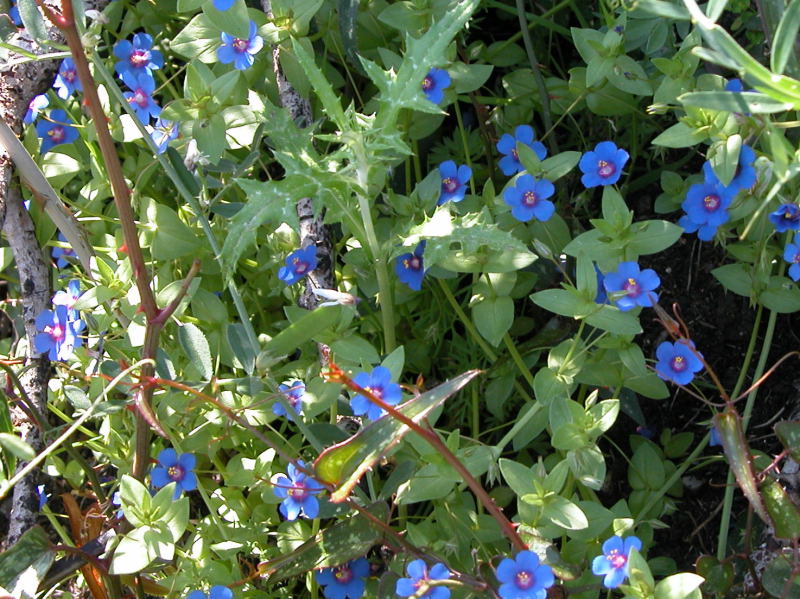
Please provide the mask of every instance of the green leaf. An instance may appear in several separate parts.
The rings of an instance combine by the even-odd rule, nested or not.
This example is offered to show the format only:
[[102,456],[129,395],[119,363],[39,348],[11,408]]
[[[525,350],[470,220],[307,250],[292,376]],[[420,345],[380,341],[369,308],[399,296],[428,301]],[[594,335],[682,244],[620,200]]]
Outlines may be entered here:
[[[179,497],[178,501],[172,500],[168,509],[160,521],[170,533],[172,542],[177,543],[185,532],[189,521],[189,512],[190,504],[189,497]],[[174,496],[174,490],[172,490],[169,495]]]
[[596,328],[620,335],[636,335],[643,332],[638,317],[628,312],[622,312],[616,306],[602,305],[599,309],[586,317],[586,323]]
[[236,38],[245,39],[249,39],[250,20],[247,7],[243,0],[236,0],[230,8],[225,11],[220,11],[215,7],[213,2],[203,2],[203,11],[210,24],[221,31],[224,31]]
[[800,25],[800,0],[790,0],[784,11],[775,33],[773,43],[771,47],[770,67],[772,71],[779,74],[783,73],[790,58],[794,57],[796,52],[796,42]]
[[734,577],[734,568],[733,564],[727,561],[723,563],[718,560],[715,556],[707,555],[703,555],[696,562],[696,572],[705,579],[702,588],[703,591],[716,594],[725,594],[729,590],[733,583]]
[[636,450],[631,460],[628,472],[629,483],[633,489],[649,489],[655,491],[659,489],[664,483],[666,479],[666,475],[661,457],[656,450],[654,444],[649,443],[642,443]]
[[592,301],[587,299],[573,289],[549,289],[532,294],[530,297],[533,302],[539,306],[553,313],[574,318],[582,318],[600,309],[598,305]]
[[727,289],[732,292],[745,297],[750,297],[752,293],[752,281],[749,273],[744,265],[740,263],[736,263],[719,267],[711,271],[712,275]]
[[696,145],[706,139],[707,135],[704,131],[699,131],[689,126],[682,122],[679,122],[664,131],[651,141],[653,145],[672,148],[683,148]]
[[190,361],[191,365],[198,371],[203,381],[210,381],[213,375],[213,367],[209,345],[204,333],[196,326],[190,323],[186,323],[178,327],[178,334],[179,340]]
[[586,87],[597,87],[601,85],[612,72],[615,63],[612,57],[597,55],[590,60],[587,64],[586,75]]
[[680,238],[684,231],[683,228],[676,224],[661,220],[649,220],[647,221],[635,223],[632,227],[632,237],[627,246],[628,250],[638,255],[646,255],[660,252],[672,246]]
[[7,433],[0,433],[0,447],[5,449],[18,458],[24,460],[30,460],[34,458],[36,454],[32,447],[15,434]]
[[800,311],[800,289],[789,281],[784,277],[772,276],[769,281],[768,287],[758,296],[758,300],[766,307],[778,313],[791,313]]
[[181,32],[173,39],[169,45],[172,51],[182,56],[192,60],[196,59],[203,63],[210,64],[217,62],[216,49],[221,45],[220,36],[221,30],[213,26],[205,14],[199,14],[193,18]]
[[800,577],[795,576],[791,585],[786,589],[786,583],[793,575],[793,565],[789,560],[788,555],[777,555],[774,559],[769,562],[762,575],[761,582],[765,590],[773,597],[784,599],[800,599]]
[[231,323],[226,326],[226,334],[228,342],[236,358],[242,366],[249,376],[254,371],[259,348],[253,347],[248,337],[244,326],[240,323]]
[[198,149],[201,153],[205,155],[211,164],[217,164],[221,158],[223,153],[228,146],[225,120],[221,114],[214,114],[210,118],[197,120],[194,123],[192,129],[192,136],[196,140]]
[[553,182],[567,174],[577,165],[581,157],[581,153],[576,151],[565,151],[548,158],[541,162],[541,166],[543,177]]
[[600,490],[604,483],[606,475],[606,466],[602,452],[595,446],[568,451],[567,458],[571,471],[579,482],[594,490]]
[[680,3],[676,3],[666,0],[638,0],[636,8],[645,12],[661,17],[669,19],[689,21],[690,17],[688,12]]
[[356,68],[360,67],[359,58],[357,34],[357,22],[359,10],[359,0],[339,0],[338,6],[339,26],[339,30],[346,55],[349,63]]
[[467,64],[460,62],[454,62],[447,69],[451,77],[455,91],[460,94],[472,92],[481,87],[487,80],[491,74],[494,67],[490,64]]
[[723,185],[729,185],[736,173],[738,166],[740,152],[742,143],[742,137],[738,134],[734,134],[727,138],[724,142],[720,142],[714,145],[712,154],[710,160],[713,170]]
[[480,334],[493,346],[498,346],[514,321],[514,302],[510,297],[506,296],[487,298],[474,304],[472,308],[472,319]]
[[696,574],[686,572],[670,576],[656,583],[654,599],[700,599],[701,595],[699,587],[703,583],[704,579],[700,576]]
[[380,361],[380,357],[372,344],[362,337],[355,335],[351,335],[332,342],[330,346],[334,353],[340,355],[349,362],[373,364]]
[[384,532],[374,524],[375,520],[386,522],[389,517],[389,508],[384,502],[371,504],[366,509],[375,519],[369,518],[359,513],[327,527],[288,553],[272,560],[259,564],[259,572],[267,576],[270,583],[295,577],[319,568],[336,566],[366,554],[370,548],[382,540]]
[[199,239],[195,234],[179,217],[172,209],[165,205],[149,199],[146,204],[146,214],[149,228],[154,232],[151,243],[151,254],[154,259],[168,261],[189,255],[196,254],[201,246]]
[[148,526],[144,526],[135,529],[123,537],[117,546],[113,556],[110,571],[111,575],[131,574],[139,572],[148,566],[157,556],[156,549],[153,545],[146,542],[145,537],[152,529]]
[[519,498],[527,494],[534,494],[539,492],[534,482],[537,478],[532,469],[510,459],[502,458],[497,462],[503,477],[509,486]]
[[50,40],[44,18],[34,0],[18,0],[17,5],[20,17],[27,32],[40,46],[46,47],[50,46]]
[[800,535],[800,509],[793,501],[778,481],[768,477],[760,488],[761,493],[766,509],[772,518],[776,537],[786,539],[797,539]]
[[588,519],[580,507],[563,497],[556,495],[549,498],[546,502],[541,515],[550,522],[567,530],[580,530],[588,527]]
[[581,29],[573,27],[570,30],[574,44],[584,62],[588,64],[594,57],[598,56],[598,48],[602,48],[604,34],[593,29]]
[[800,421],[781,421],[774,426],[776,434],[783,445],[790,453],[795,461],[800,461]]
[[338,305],[322,307],[309,311],[275,336],[264,345],[262,355],[259,356],[259,361],[269,359],[273,360],[291,353],[306,342],[335,325],[341,317],[342,307]]
[[[388,414],[368,425],[348,440],[323,451],[314,464],[317,475],[320,480],[338,487],[331,495],[331,502],[340,502],[347,498],[352,490],[364,474],[408,433],[411,429]],[[424,418],[434,409],[459,390],[481,372],[473,370],[462,374],[405,403],[397,409],[407,417],[417,422]]]
[[35,597],[39,584],[45,576],[53,562],[56,554],[50,550],[50,542],[46,533],[40,526],[35,526],[23,534],[14,546],[0,554],[0,588],[4,589],[13,596],[22,599],[31,599]]
[[752,92],[706,91],[684,93],[677,98],[683,105],[745,114],[749,113],[756,114],[768,114],[788,111],[793,109],[793,103],[772,98],[764,93]]
[[330,83],[316,63],[312,55],[301,42],[292,37],[292,49],[310,82],[326,113],[343,132],[352,129],[347,120],[338,97]]
[[614,60],[613,67],[607,76],[611,84],[622,91],[636,95],[645,96],[649,96],[653,94],[653,89],[645,72],[641,65],[633,59],[626,55],[620,55]]
[[632,213],[618,191],[611,185],[604,186],[602,198],[602,210],[603,218],[607,221],[614,227],[619,229],[630,224],[632,220]]

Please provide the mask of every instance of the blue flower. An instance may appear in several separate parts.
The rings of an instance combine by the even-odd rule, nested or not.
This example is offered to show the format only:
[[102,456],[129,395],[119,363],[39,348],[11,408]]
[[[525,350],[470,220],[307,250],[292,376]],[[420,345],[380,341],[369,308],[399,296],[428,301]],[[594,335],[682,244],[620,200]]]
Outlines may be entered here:
[[631,536],[624,539],[615,535],[604,542],[602,547],[603,555],[595,557],[592,563],[592,572],[596,575],[604,576],[603,585],[609,589],[618,588],[629,574],[629,560],[630,554],[633,549],[640,551],[642,546],[640,539],[635,536]]
[[791,279],[796,282],[800,279],[800,234],[795,236],[793,243],[787,243],[786,248],[785,246],[783,257],[786,262],[791,263],[787,273]]
[[525,549],[517,554],[514,559],[508,558],[503,559],[499,565],[496,573],[498,581],[502,583],[498,592],[502,599],[544,599],[547,595],[546,589],[552,586],[555,580],[551,566],[540,564],[539,557],[534,553]]
[[[391,381],[391,373],[388,368],[379,365],[370,373],[362,372],[357,374],[353,379],[356,384],[387,404],[393,406],[399,402],[402,396],[400,385]],[[378,420],[385,412],[382,408],[374,404],[363,395],[358,394],[351,401],[351,409],[355,415],[365,415],[371,420]]]
[[213,5],[217,10],[222,11],[226,11],[230,9],[234,4],[235,0],[213,0]]
[[[56,266],[59,268],[63,268],[69,265],[70,263],[66,258],[75,256],[75,251],[71,248],[54,247],[52,250],[52,257],[56,262]],[[58,240],[65,243],[68,242],[60,231],[58,234]]]
[[[315,495],[321,492],[323,488],[321,484],[313,478],[309,477],[291,462],[287,468],[288,478],[282,473],[273,478],[275,496],[283,499],[279,509],[281,513],[288,521],[294,521],[301,513],[304,517],[312,519],[317,517],[319,513],[319,502]],[[302,460],[298,460],[298,465],[306,469],[306,465]]]
[[782,205],[774,212],[769,215],[769,219],[773,224],[778,233],[782,233],[788,230],[796,231],[800,230],[800,207],[796,204],[788,203]]
[[423,255],[426,243],[425,240],[421,240],[412,253],[407,253],[397,256],[395,260],[395,271],[399,280],[410,288],[415,291],[420,291],[425,272],[424,267]]
[[716,233],[718,227],[728,221],[730,217],[727,211],[737,190],[723,186],[717,181],[694,184],[690,187],[681,208],[687,213],[677,222],[688,233],[697,232],[698,238],[703,241],[710,241]]
[[14,24],[18,27],[22,27],[23,25],[17,4],[16,0],[12,0],[10,9],[8,14]]
[[[634,262],[623,262],[618,265],[617,270],[606,274],[603,283],[607,293],[621,311],[628,311],[637,306],[652,307],[653,301],[657,301],[658,295],[652,292],[660,286],[660,279],[653,269],[647,269],[640,271],[639,265]],[[620,292],[625,292],[621,296]]]
[[153,70],[160,69],[164,63],[162,54],[157,50],[152,50],[153,42],[152,37],[144,32],[133,35],[133,42],[126,40],[122,40],[116,43],[113,50],[114,56],[121,60],[115,64],[115,70],[121,78],[126,72],[134,75],[145,73],[151,77]]
[[71,143],[78,139],[79,134],[76,128],[72,126],[73,122],[61,108],[50,111],[49,120],[44,120],[37,122],[36,127],[37,135],[42,138],[41,149],[41,153],[44,154],[57,145]]
[[[739,191],[743,189],[749,189],[753,187],[757,180],[757,174],[754,164],[756,158],[755,151],[744,143],[741,147],[738,161],[734,176],[730,183],[727,187],[731,189],[734,195]],[[721,184],[709,161],[703,164],[704,177],[706,182]]]
[[23,119],[23,124],[31,124],[36,120],[38,113],[49,106],[49,100],[48,96],[44,94],[41,94],[34,97],[30,102],[26,113]]
[[471,179],[472,171],[470,167],[466,165],[457,166],[454,161],[448,160],[440,164],[438,168],[442,179],[441,186],[441,195],[436,205],[442,205],[448,201],[459,202],[463,200],[466,192],[466,183]]
[[78,320],[78,312],[72,309],[81,294],[80,283],[78,280],[71,280],[68,284],[67,290],[61,290],[57,291],[52,300],[53,305],[57,306],[62,305],[66,307],[68,311],[68,317],[72,320]]
[[510,176],[524,170],[524,166],[520,162],[517,150],[517,142],[521,143],[531,148],[540,160],[544,160],[547,155],[547,149],[541,142],[535,141],[534,129],[528,125],[521,125],[516,127],[514,136],[507,133],[502,135],[496,146],[497,150],[505,156],[499,160],[498,164],[504,175]]
[[722,446],[722,441],[717,430],[713,425],[710,429],[709,444],[710,447],[717,446]]
[[64,361],[72,357],[74,349],[82,345],[82,339],[76,335],[84,328],[85,324],[82,320],[70,319],[69,311],[65,306],[61,305],[52,310],[45,310],[36,317],[35,324],[38,332],[34,340],[34,344],[37,352],[42,353],[47,352],[49,360],[57,360]]
[[234,594],[232,590],[225,586],[216,585],[211,588],[209,593],[207,594],[202,591],[198,590],[191,591],[187,596],[186,599],[233,599]]
[[407,567],[408,578],[400,578],[396,584],[396,594],[402,597],[409,597],[413,595],[419,599],[447,599],[451,596],[450,589],[444,586],[434,586],[429,589],[429,582],[433,580],[448,580],[452,574],[443,563],[437,563],[428,571],[426,564],[421,558],[409,563]]
[[151,138],[156,145],[158,154],[164,153],[167,149],[169,141],[176,139],[179,133],[178,123],[166,120],[159,117],[154,126],[148,126]]
[[[298,415],[302,413],[303,401],[303,397],[305,393],[305,385],[302,381],[296,380],[287,385],[283,384],[279,385],[279,391],[284,395],[287,402],[288,402],[294,413]],[[281,416],[287,416],[288,420],[293,420],[293,414],[287,411],[282,402],[276,401],[272,407],[274,414]]]
[[597,284],[597,291],[596,296],[594,302],[600,304],[604,304],[608,303],[608,298],[607,294],[605,290],[604,283],[605,277],[596,264],[593,266],[595,267]]
[[436,68],[432,68],[423,80],[421,86],[426,98],[431,102],[435,104],[440,104],[444,98],[444,89],[451,85],[451,78],[446,70]]
[[738,92],[743,92],[744,90],[742,81],[738,78],[731,78],[724,87],[725,91]]
[[161,108],[155,101],[152,95],[155,90],[155,81],[153,77],[145,72],[140,72],[135,74],[131,72],[125,72],[122,77],[123,81],[132,91],[123,94],[139,120],[146,125],[150,123],[150,117],[156,118],[161,112]]
[[315,269],[317,265],[317,249],[315,245],[311,245],[307,247],[299,249],[291,253],[285,260],[286,266],[280,268],[277,277],[288,285],[292,285],[303,278],[307,274]]
[[172,482],[176,483],[174,499],[178,499],[184,491],[194,491],[197,487],[197,480],[194,470],[196,466],[196,459],[194,455],[189,453],[178,455],[174,449],[168,448],[160,452],[157,459],[159,464],[151,472],[151,482],[154,487],[161,488]]
[[694,343],[685,339],[680,339],[674,343],[667,341],[661,343],[656,350],[657,363],[655,367],[658,375],[661,379],[671,381],[680,385],[687,385],[692,381],[696,373],[703,369],[703,363],[694,350]]
[[82,84],[78,76],[76,66],[71,58],[65,58],[61,63],[58,74],[53,85],[57,92],[58,97],[65,100],[76,90],[82,91]]
[[47,493],[46,495],[45,485],[37,485],[38,507],[40,511],[44,508],[48,500]]
[[323,592],[326,599],[360,599],[365,593],[365,581],[370,573],[370,566],[368,561],[362,557],[342,565],[330,568],[325,568],[315,573],[317,582],[324,587]]
[[245,70],[254,64],[254,55],[262,49],[263,45],[263,39],[257,33],[257,27],[254,21],[250,21],[249,34],[248,39],[236,38],[225,32],[221,33],[221,39],[224,44],[217,49],[217,56],[221,63],[225,64],[234,63],[235,68],[241,70]]
[[622,169],[629,159],[629,154],[626,150],[619,148],[612,141],[604,141],[597,144],[594,150],[584,153],[579,162],[579,168],[584,173],[581,180],[586,188],[615,184],[619,179],[622,173]]
[[554,185],[547,179],[538,180],[527,173],[518,177],[516,181],[516,186],[510,186],[506,188],[503,194],[504,201],[512,208],[511,213],[518,221],[527,222],[534,218],[543,222],[549,220],[555,211],[555,205],[550,201],[546,199],[552,196],[554,192]]

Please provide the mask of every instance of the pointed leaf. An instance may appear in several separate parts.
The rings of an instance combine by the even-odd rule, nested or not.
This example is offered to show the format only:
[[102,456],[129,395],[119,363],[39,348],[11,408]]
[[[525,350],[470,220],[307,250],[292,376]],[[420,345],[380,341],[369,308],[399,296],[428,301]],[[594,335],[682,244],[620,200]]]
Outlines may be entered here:
[[14,596],[31,598],[35,596],[38,585],[45,575],[53,562],[55,555],[50,549],[50,543],[46,533],[41,527],[35,526],[23,534],[14,546],[0,555],[0,588],[5,589]]
[[[314,466],[319,480],[339,487],[330,497],[333,503],[344,501],[363,475],[410,431],[409,427],[387,414],[378,420],[370,424],[348,440],[327,449],[317,458]],[[459,390],[481,372],[477,370],[470,370],[409,401],[396,409],[415,422],[421,421],[434,409]]]

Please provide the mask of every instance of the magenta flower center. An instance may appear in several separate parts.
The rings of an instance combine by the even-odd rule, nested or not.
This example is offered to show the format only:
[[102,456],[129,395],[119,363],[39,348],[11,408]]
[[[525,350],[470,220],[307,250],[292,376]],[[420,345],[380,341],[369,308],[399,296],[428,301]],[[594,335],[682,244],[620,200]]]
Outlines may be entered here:
[[62,76],[69,82],[71,83],[75,81],[77,75],[75,70],[73,69],[69,69],[64,72]]
[[672,360],[671,365],[672,369],[676,372],[683,372],[687,367],[686,359],[682,356],[675,356]]
[[411,257],[404,259],[403,264],[406,269],[415,270],[415,271],[419,270],[422,266],[422,262],[420,258],[415,255],[411,255]]
[[144,66],[150,62],[150,52],[146,50],[137,49],[132,52],[129,58],[129,61],[132,66],[136,68],[140,68]]
[[511,153],[511,155],[515,161],[519,161],[519,157],[518,152],[516,149],[517,148],[512,148]]
[[432,78],[427,76],[423,79],[422,84],[422,89],[426,92],[431,90],[434,86],[434,82]]
[[796,253],[795,253],[792,260],[793,263],[800,263],[800,252]]
[[710,212],[717,210],[720,205],[720,200],[719,196],[712,194],[708,194],[703,200],[705,209]]
[[535,583],[535,579],[534,575],[530,571],[522,570],[516,574],[516,586],[521,589],[525,590],[530,588]]
[[623,288],[627,293],[630,296],[634,297],[638,296],[641,292],[639,284],[637,280],[633,278],[628,278],[628,280],[623,284]]
[[454,193],[458,189],[459,185],[459,180],[449,177],[442,180],[442,189],[447,193]]
[[294,483],[292,488],[288,489],[287,492],[288,496],[293,498],[297,500],[301,500],[305,499],[308,493],[306,487],[303,485],[298,483]]
[[538,199],[536,193],[533,191],[529,190],[522,193],[522,203],[527,207],[532,207],[536,205]]
[[382,387],[365,387],[365,390],[369,392],[376,398],[383,401],[383,397],[384,391]]
[[248,39],[234,38],[232,44],[233,48],[236,52],[243,53],[249,49],[250,43]]
[[346,566],[341,566],[334,568],[334,576],[338,584],[346,584],[350,582],[353,578],[353,574],[351,570]]
[[598,163],[598,174],[602,177],[606,178],[612,176],[616,171],[616,167],[614,164],[604,160],[600,160]]
[[167,474],[171,481],[181,481],[184,477],[184,469],[178,465],[174,465],[167,468]]
[[305,262],[296,257],[293,259],[294,269],[296,274],[303,274],[307,271],[308,267],[308,263]]
[[62,341],[65,337],[65,330],[58,324],[48,327],[44,330],[46,330],[54,341]]
[[63,126],[59,125],[56,125],[48,131],[48,135],[51,139],[53,143],[57,144],[63,142],[65,138],[65,131]]
[[149,102],[149,98],[146,92],[141,89],[137,89],[132,97],[133,101],[142,108],[145,108]]
[[627,561],[627,557],[616,550],[612,550],[607,556],[607,558],[611,564],[612,567],[616,569],[621,569],[626,565]]

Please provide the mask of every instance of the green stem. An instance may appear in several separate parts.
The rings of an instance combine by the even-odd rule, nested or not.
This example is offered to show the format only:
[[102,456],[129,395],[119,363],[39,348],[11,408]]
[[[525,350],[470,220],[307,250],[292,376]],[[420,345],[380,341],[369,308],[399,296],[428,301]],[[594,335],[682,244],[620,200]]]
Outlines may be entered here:
[[[733,473],[729,470],[726,483],[717,547],[717,559],[724,559],[726,552],[730,521],[732,510],[733,495],[735,487]],[[765,368],[773,337],[777,315],[776,311],[770,311],[768,322],[758,362],[752,380],[756,381],[761,378]],[[742,432],[746,431],[747,426],[758,391],[758,386],[748,394],[745,409],[742,418]],[[751,337],[751,344],[754,344],[754,337],[758,334],[754,326],[754,331]],[[757,317],[761,314],[761,305]]]
[[447,299],[461,321],[467,331],[473,339],[481,348],[488,359],[494,363],[497,359],[497,355],[486,342],[477,330],[473,323],[460,306],[446,282],[441,279],[437,279],[439,284]]
[[530,370],[525,363],[521,355],[514,344],[513,341],[508,333],[506,333],[503,338],[504,343],[521,374],[523,376],[533,390],[534,384],[534,376],[532,375]]
[[[466,163],[469,168],[472,169],[472,165],[467,136],[462,119],[459,102],[457,100],[454,104],[456,117]],[[470,186],[472,194],[476,196],[475,179],[473,176],[470,180]]]

